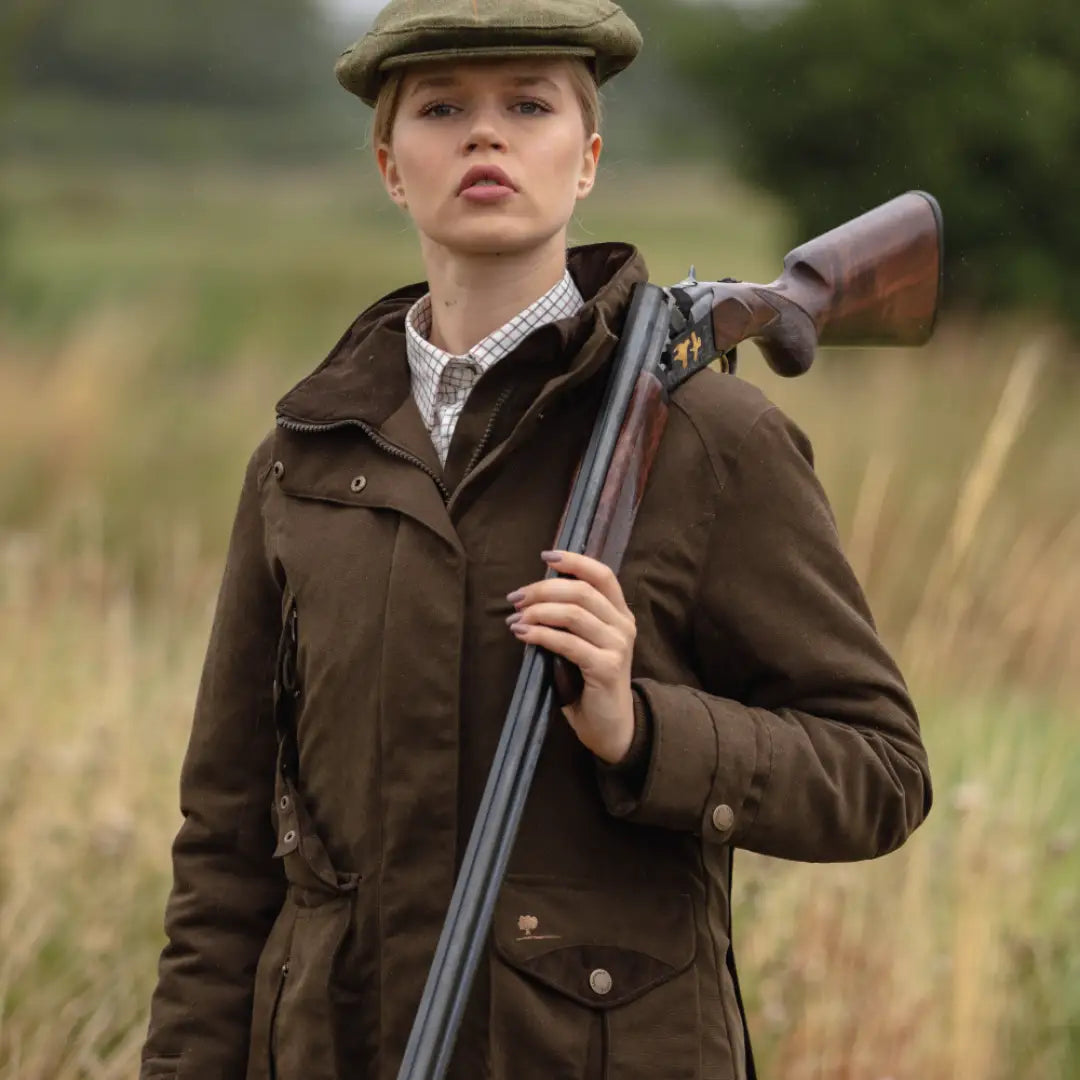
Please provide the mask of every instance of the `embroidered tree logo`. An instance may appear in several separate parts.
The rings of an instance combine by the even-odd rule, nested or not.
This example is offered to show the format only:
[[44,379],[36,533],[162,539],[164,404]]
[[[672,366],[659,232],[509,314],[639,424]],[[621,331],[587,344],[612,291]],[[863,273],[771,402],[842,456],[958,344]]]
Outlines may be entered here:
[[530,941],[532,942],[554,940],[560,940],[562,935],[554,934],[540,934],[536,933],[539,927],[539,918],[533,915],[523,915],[518,918],[517,926],[521,934],[516,940],[520,942]]

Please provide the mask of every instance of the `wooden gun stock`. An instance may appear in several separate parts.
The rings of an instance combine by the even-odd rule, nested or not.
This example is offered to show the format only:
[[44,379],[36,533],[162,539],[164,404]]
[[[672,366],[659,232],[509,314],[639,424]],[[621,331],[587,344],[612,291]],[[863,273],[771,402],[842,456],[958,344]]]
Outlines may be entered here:
[[798,375],[810,368],[817,346],[922,345],[931,337],[942,288],[942,215],[936,200],[928,194],[912,190],[794,249],[785,257],[783,274],[769,285],[713,283],[713,328],[717,352],[723,352],[746,339],[754,340],[773,369],[783,375]]

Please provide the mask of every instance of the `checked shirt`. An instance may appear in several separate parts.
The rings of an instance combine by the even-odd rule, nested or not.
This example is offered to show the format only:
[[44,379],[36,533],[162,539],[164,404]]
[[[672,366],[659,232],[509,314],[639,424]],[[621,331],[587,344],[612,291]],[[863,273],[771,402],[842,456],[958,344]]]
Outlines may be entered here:
[[417,301],[409,311],[406,320],[407,354],[412,377],[412,392],[440,460],[445,465],[454,429],[470,392],[482,374],[511,352],[533,331],[544,325],[576,314],[585,302],[567,270],[563,277],[553,288],[508,322],[472,347],[465,355],[456,356],[439,349],[428,340],[432,325],[430,293]]

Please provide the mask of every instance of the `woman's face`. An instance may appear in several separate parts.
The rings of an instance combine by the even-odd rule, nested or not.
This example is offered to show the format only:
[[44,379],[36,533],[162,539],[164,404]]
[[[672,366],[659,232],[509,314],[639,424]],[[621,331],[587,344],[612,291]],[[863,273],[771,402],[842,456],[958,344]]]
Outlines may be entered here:
[[[565,232],[577,200],[588,194],[594,182],[602,141],[598,134],[586,132],[567,60],[539,58],[493,63],[438,63],[410,68],[405,77],[390,144],[377,147],[377,160],[390,197],[409,212],[423,239],[460,254],[520,253],[539,246]],[[483,177],[483,170],[499,170],[496,176]]]

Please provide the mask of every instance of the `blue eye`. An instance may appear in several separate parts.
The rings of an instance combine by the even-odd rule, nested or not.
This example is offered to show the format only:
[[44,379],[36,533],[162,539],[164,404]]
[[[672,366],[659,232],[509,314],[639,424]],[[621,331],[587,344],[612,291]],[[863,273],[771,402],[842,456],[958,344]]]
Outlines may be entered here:
[[434,102],[424,107],[421,111],[421,115],[428,116],[444,117],[452,114],[454,106],[444,102]]
[[535,100],[529,100],[518,103],[516,107],[521,110],[523,115],[535,116],[536,115],[541,115],[551,110],[542,102]]

